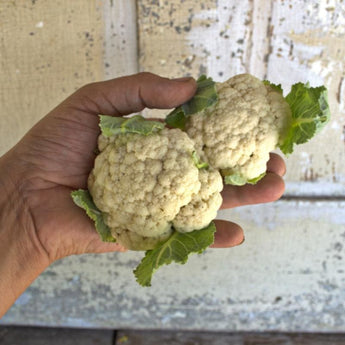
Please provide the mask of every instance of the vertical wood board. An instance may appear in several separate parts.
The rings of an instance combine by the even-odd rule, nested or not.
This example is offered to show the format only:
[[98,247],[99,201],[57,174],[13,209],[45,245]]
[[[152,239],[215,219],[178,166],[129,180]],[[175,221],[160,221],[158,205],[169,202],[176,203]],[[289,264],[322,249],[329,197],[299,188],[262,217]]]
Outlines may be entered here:
[[[282,85],[287,93],[292,83],[309,81],[314,86],[324,84],[328,87],[332,116],[332,120],[321,134],[309,143],[296,149],[296,153],[287,159],[287,195],[327,195],[340,196],[345,194],[345,176],[343,168],[345,164],[345,143],[344,134],[345,120],[344,99],[345,95],[344,76],[345,35],[344,37],[345,5],[343,1],[283,1],[271,0],[239,1],[211,0],[196,3],[190,0],[182,1],[158,1],[138,0],[139,56],[140,69],[154,72],[172,77],[187,75],[197,76],[206,73],[218,81],[222,81],[238,73],[249,72],[261,78],[267,78]],[[150,116],[164,116],[167,112],[149,111]],[[304,188],[306,181],[309,187]]]
[[17,0],[19,1],[0,1],[0,102],[1,106],[0,115],[1,124],[0,131],[0,156],[18,141],[30,127],[65,98],[77,89],[87,83],[112,78],[137,72],[137,42],[135,1],[116,0],[112,1],[76,1],[59,0],[54,2]]
[[103,53],[105,78],[108,79],[133,74],[138,72],[138,59],[137,55],[138,51],[137,44],[137,31],[136,0],[112,0],[110,1],[103,1],[104,38],[103,43],[104,49]]
[[280,82],[287,91],[293,83],[300,81],[305,82],[309,81],[312,86],[325,84],[329,91],[329,100],[331,108],[332,119],[320,135],[309,143],[297,148],[295,153],[288,161],[288,168],[287,179],[291,184],[291,194],[298,193],[301,186],[298,181],[309,182],[309,186],[313,184],[317,194],[330,195],[344,195],[345,177],[344,171],[345,161],[345,88],[344,82],[345,74],[345,3],[341,1],[274,1],[270,25],[270,35],[267,77],[274,82]]
[[102,12],[96,1],[77,1],[58,0],[53,3],[46,1],[31,1],[20,0],[16,1],[0,1],[1,24],[0,29],[0,102],[1,106],[0,115],[1,124],[0,131],[0,154],[4,153],[20,139],[28,129],[67,96],[85,83],[101,79],[103,75],[102,46],[103,29],[102,24]]

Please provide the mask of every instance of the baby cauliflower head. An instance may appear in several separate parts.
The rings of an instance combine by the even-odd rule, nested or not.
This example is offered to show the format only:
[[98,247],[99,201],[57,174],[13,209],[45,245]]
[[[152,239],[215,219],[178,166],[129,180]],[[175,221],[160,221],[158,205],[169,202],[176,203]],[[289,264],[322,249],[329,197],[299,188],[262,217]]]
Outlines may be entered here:
[[280,92],[250,74],[240,74],[222,83],[215,83],[219,101],[211,107],[207,108],[188,118],[185,129],[188,134],[195,142],[198,153],[209,162],[211,166],[221,171],[228,179],[227,183],[238,184],[244,184],[255,180],[266,172],[266,164],[269,159],[269,152],[276,148],[291,119],[290,107]]
[[138,115],[127,118],[100,115],[100,126],[102,133],[98,141],[99,153],[88,179],[88,190],[77,190],[72,192],[73,201],[85,210],[87,214],[95,223],[95,228],[104,242],[116,242],[131,250],[147,250],[143,259],[134,272],[138,283],[144,286],[150,286],[153,272],[159,267],[172,262],[185,263],[190,253],[201,253],[214,242],[215,227],[214,220],[222,202],[221,194],[223,183],[237,185],[254,184],[264,176],[270,151],[279,148],[285,154],[293,153],[294,145],[305,143],[321,130],[330,118],[327,90],[324,86],[312,87],[308,84],[298,83],[293,85],[290,92],[284,97],[282,87],[246,74],[241,74],[221,83],[216,83],[210,78],[202,75],[197,81],[197,90],[193,98],[173,110],[165,119],[165,123],[146,120]]
[[222,201],[220,194],[222,187],[222,179],[219,173],[215,170],[198,169],[192,156],[195,151],[194,142],[182,130],[165,128],[157,132],[147,135],[132,133],[117,134],[105,139],[102,135],[99,139],[99,146],[100,152],[95,161],[94,168],[90,174],[88,181],[88,187],[97,208],[103,213],[104,221],[117,241],[128,249],[137,250],[145,250],[154,248],[156,244],[165,240],[172,234],[173,230],[184,232],[200,229],[206,226],[214,219]]
[[173,223],[175,229],[180,232],[188,232],[206,227],[211,222],[209,221],[215,219],[217,215],[217,211],[220,207],[222,203],[222,198],[220,193],[223,188],[223,184],[222,177],[218,171],[210,168],[208,169],[203,169],[199,170],[199,180],[201,184],[199,192],[193,195],[191,201],[186,205],[182,207],[176,217],[174,218]]

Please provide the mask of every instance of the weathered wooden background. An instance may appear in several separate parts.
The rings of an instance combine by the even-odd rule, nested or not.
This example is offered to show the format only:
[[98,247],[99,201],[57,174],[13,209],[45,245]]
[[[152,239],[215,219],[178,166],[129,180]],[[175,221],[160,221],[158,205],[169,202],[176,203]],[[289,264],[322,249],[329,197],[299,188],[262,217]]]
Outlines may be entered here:
[[[284,200],[275,203],[220,212],[219,217],[234,220],[246,229],[246,242],[240,247],[229,250],[211,250],[199,257],[192,257],[187,266],[171,266],[156,274],[151,289],[143,289],[136,285],[131,272],[142,255],[137,253],[92,255],[66,258],[54,264],[25,292],[0,323],[9,324],[120,328],[163,329],[323,331],[345,331],[345,163],[345,3],[341,0],[284,0],[207,0],[203,1],[123,0],[55,0],[0,0],[0,153],[5,152],[40,118],[71,92],[85,83],[144,70],[172,77],[205,73],[220,81],[238,73],[247,72],[283,85],[285,92],[296,81],[309,81],[313,85],[325,84],[329,89],[332,119],[321,135],[295,152],[287,161],[286,192]],[[162,112],[153,111],[149,113],[161,116]]]

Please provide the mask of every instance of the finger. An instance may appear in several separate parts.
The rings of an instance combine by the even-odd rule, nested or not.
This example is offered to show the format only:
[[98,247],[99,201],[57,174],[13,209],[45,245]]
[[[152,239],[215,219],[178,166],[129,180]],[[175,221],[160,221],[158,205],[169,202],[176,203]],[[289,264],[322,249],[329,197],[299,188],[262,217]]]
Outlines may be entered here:
[[254,185],[234,186],[226,184],[222,192],[223,202],[221,209],[228,208],[232,208],[245,205],[249,205],[254,204],[271,202],[277,200],[283,195],[285,187],[284,181],[281,177],[274,173],[268,172],[264,178]]
[[88,84],[80,89],[66,100],[67,104],[71,105],[79,109],[90,113],[112,115],[119,116],[141,111],[146,107],[164,109],[173,108],[185,102],[191,98],[196,91],[196,81],[192,78],[167,79],[151,73],[144,72],[138,74],[114,79],[107,81]]
[[94,233],[89,237],[89,241],[86,247],[82,252],[83,253],[105,253],[118,251],[121,252],[125,252],[128,250],[127,249],[118,243],[109,243],[101,241],[98,234],[97,234],[95,230],[94,229]]
[[270,159],[267,163],[267,171],[270,172],[274,173],[280,176],[284,176],[286,172],[286,166],[284,161],[282,157],[279,155],[275,153],[270,153]]
[[81,208],[76,208],[76,205],[73,205],[72,212],[73,210],[73,216],[75,219],[75,227],[71,232],[70,236],[73,240],[73,250],[72,254],[97,253],[104,253],[117,251],[122,252],[128,251],[123,246],[118,243],[106,242],[102,241],[98,233],[95,228],[95,224],[85,213]]
[[215,220],[216,228],[217,230],[215,236],[215,243],[210,247],[215,248],[226,248],[236,246],[242,244],[244,241],[244,236],[242,228],[238,225],[234,223],[222,220]]

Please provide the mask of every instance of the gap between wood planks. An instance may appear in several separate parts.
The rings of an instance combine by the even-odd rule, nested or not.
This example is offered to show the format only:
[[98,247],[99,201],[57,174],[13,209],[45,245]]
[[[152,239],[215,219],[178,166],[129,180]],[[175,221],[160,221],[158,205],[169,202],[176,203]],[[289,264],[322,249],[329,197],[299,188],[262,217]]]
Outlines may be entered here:
[[116,331],[112,330],[90,329],[58,328],[28,327],[12,326],[0,327],[0,345],[15,345],[19,344],[32,345],[99,345],[162,345],[166,344],[173,345],[345,345],[345,334],[305,333],[276,333],[240,332],[236,333],[212,332],[161,330],[157,331],[147,330],[124,330]]

